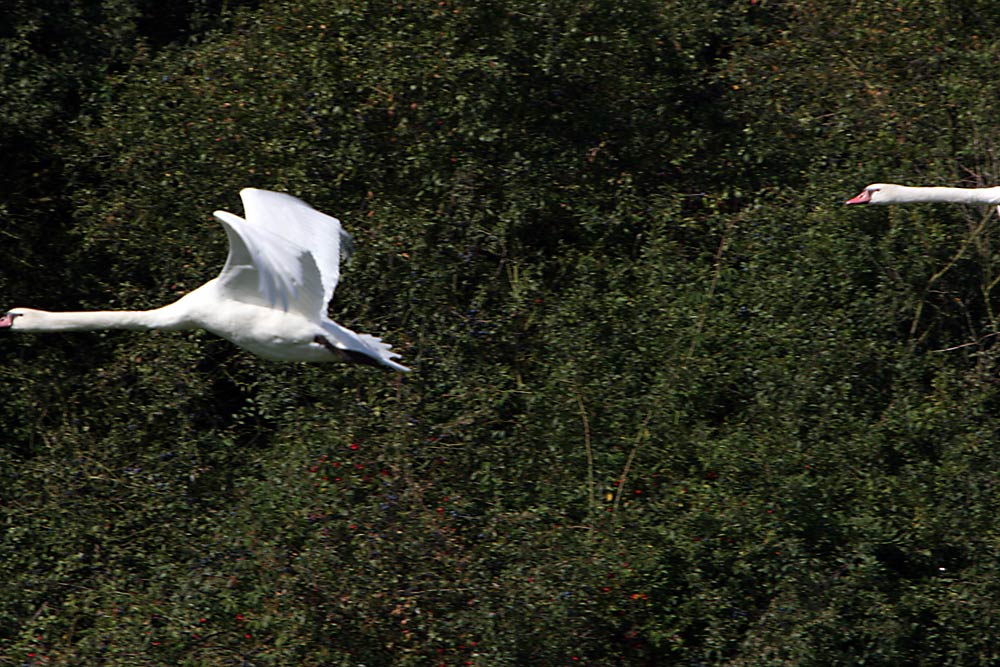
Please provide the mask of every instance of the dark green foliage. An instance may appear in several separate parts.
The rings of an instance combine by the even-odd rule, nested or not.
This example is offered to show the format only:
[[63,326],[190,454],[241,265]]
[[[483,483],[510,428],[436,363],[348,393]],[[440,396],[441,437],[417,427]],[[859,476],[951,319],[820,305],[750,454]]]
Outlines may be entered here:
[[291,192],[343,220],[358,244],[331,311],[345,325],[385,336],[416,370],[402,377],[364,367],[279,365],[260,361],[204,333],[11,335],[0,341],[6,376],[0,386],[0,663],[36,665],[980,665],[998,662],[998,461],[997,223],[987,210],[939,206],[860,210],[839,205],[870,181],[982,185],[997,183],[996,11],[990,3],[916,2],[388,1],[307,0],[154,2],[119,0],[104,3],[12,2],[0,9],[0,201],[4,306],[151,308],[213,277],[225,256],[225,237],[209,215],[217,207],[239,212],[238,189],[253,186]]

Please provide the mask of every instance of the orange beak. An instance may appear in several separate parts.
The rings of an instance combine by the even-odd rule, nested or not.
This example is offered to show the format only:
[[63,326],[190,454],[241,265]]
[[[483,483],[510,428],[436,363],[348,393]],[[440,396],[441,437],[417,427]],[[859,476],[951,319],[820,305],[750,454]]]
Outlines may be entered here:
[[856,196],[846,201],[845,204],[849,205],[860,204],[866,204],[870,202],[871,198],[871,193],[867,190],[865,190]]

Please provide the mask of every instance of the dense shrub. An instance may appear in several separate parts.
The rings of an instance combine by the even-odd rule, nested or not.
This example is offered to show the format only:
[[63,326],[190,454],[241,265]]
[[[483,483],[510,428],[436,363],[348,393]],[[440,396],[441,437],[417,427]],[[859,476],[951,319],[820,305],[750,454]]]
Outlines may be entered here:
[[169,301],[217,273],[225,256],[225,238],[209,214],[218,207],[239,212],[238,189],[250,185],[294,193],[342,219],[358,245],[331,309],[336,320],[392,341],[416,371],[406,377],[355,367],[266,363],[204,333],[11,335],[2,344],[0,483],[0,655],[5,665],[555,665],[988,664],[997,660],[997,416],[997,226],[988,211],[957,207],[845,210],[838,204],[870,181],[979,185],[996,181],[995,11],[987,3],[889,2],[432,2],[312,0],[158,3],[118,0],[91,7],[15,2],[0,12],[0,140],[4,147],[0,290],[11,306],[148,308]]

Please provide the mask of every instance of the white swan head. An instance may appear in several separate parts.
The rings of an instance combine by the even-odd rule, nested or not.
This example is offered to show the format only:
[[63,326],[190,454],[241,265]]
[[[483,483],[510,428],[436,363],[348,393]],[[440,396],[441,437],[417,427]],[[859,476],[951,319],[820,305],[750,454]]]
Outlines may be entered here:
[[846,201],[845,204],[851,205],[866,204],[885,204],[903,201],[907,198],[903,197],[904,186],[892,184],[875,183],[867,186],[856,196]]
[[[17,319],[29,314],[29,321],[30,319],[30,313],[36,312],[29,309],[19,308],[15,308],[0,316],[0,330],[13,328]],[[23,321],[17,322],[17,329],[23,329]]]
[[[73,330],[80,330],[82,327],[67,317],[65,313],[46,311],[20,307],[15,307],[0,316],[0,330],[15,330],[19,332],[35,332]],[[91,315],[90,313],[83,313],[84,317]],[[71,319],[78,314],[70,314]]]

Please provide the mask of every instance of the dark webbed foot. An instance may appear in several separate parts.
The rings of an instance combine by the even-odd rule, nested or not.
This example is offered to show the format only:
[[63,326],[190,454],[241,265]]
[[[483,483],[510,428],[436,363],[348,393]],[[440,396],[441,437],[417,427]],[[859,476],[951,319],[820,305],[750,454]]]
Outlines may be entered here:
[[383,367],[381,362],[370,356],[356,351],[337,348],[324,337],[318,334],[314,339],[315,342],[323,346],[335,355],[338,360],[347,363],[354,363],[368,365],[378,367]]

